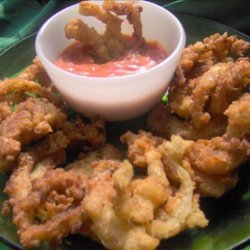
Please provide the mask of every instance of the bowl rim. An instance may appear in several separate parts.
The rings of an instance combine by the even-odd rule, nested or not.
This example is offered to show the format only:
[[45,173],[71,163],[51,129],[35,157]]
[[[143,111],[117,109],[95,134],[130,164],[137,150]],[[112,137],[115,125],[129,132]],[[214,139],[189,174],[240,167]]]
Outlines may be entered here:
[[79,5],[79,3],[69,6],[63,9],[56,13],[52,16],[42,25],[37,34],[35,41],[35,49],[38,57],[40,57],[52,68],[59,73],[61,73],[73,78],[80,79],[91,80],[89,79],[100,81],[108,81],[106,80],[113,81],[118,79],[132,79],[136,77],[140,77],[142,75],[148,74],[152,73],[157,70],[170,61],[179,53],[179,51],[184,49],[186,42],[186,36],[185,31],[181,23],[176,16],[165,8],[161,6],[151,2],[140,0],[139,3],[142,2],[145,4],[153,6],[168,14],[174,21],[177,25],[178,29],[180,33],[180,37],[177,44],[174,49],[172,53],[171,53],[161,62],[153,67],[141,72],[138,72],[126,75],[118,76],[104,76],[106,77],[98,76],[88,76],[80,75],[64,70],[57,66],[53,63],[44,55],[43,50],[40,43],[40,39],[44,31],[48,26],[51,21],[56,18],[64,12],[68,11],[74,8]]

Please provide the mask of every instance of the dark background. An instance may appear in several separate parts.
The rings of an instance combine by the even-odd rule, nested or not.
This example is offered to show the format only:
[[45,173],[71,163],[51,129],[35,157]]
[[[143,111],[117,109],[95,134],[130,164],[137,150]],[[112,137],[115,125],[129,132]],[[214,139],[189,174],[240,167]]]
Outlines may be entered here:
[[[5,50],[30,34],[37,31],[45,20],[57,11],[75,3],[79,3],[79,0],[0,0],[0,54]],[[224,24],[244,33],[250,36],[250,0],[246,1],[236,0],[232,1],[226,0],[167,0],[163,1],[150,1],[165,7],[173,13],[182,13],[202,17]]]

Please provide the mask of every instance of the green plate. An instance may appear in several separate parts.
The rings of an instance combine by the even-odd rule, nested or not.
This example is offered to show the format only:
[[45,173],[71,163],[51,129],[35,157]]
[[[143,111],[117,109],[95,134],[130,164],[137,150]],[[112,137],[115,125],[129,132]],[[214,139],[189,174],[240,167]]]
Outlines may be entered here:
[[[185,232],[171,239],[162,242],[159,249],[164,249],[175,250],[179,249],[210,250],[214,249],[218,250],[227,249],[231,249],[244,243],[250,239],[250,174],[249,161],[240,170],[240,181],[237,186],[233,190],[223,197],[219,199],[203,199],[201,205],[211,223],[207,228]],[[30,64],[35,55],[34,45],[35,37],[35,33],[0,55],[0,79],[14,75]],[[187,43],[192,43],[214,33],[223,33],[226,31],[230,34],[249,40],[249,37],[231,28],[206,19],[185,15],[177,15],[184,27],[187,35]],[[145,127],[145,123],[146,115],[136,119],[120,123],[111,123],[107,124],[108,136],[111,142],[119,144],[118,139],[121,134],[128,130],[137,131]],[[0,240],[16,249],[23,249],[19,243],[15,228],[12,223],[10,217],[0,215]],[[61,250],[92,250],[104,249],[102,246],[84,237],[75,235],[64,240]],[[2,192],[7,178],[4,174],[0,174],[0,207],[6,198]],[[49,249],[49,247],[44,245],[38,249]]]

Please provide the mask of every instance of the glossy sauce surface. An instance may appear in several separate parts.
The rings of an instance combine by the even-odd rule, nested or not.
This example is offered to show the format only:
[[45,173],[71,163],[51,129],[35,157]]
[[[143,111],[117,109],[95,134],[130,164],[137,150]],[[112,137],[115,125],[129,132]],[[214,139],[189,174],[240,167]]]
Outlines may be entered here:
[[75,42],[75,43],[66,48],[59,56],[55,63],[59,67],[65,70],[79,75],[101,77],[112,77],[128,75],[140,72],[142,72],[155,66],[164,60],[167,56],[167,54],[163,48],[156,42],[147,42],[143,48],[131,49],[126,51],[123,56],[117,59],[107,62],[103,64],[97,64],[92,56],[87,53],[87,49],[79,42]]

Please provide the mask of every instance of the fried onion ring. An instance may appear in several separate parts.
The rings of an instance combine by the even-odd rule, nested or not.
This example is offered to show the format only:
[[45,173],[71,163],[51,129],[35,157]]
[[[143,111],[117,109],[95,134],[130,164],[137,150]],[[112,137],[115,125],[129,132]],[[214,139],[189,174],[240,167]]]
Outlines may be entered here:
[[[61,169],[47,170],[42,178],[35,179],[32,183],[32,191],[26,196],[24,200],[20,201],[20,208],[22,212],[20,218],[19,225],[22,225],[19,229],[20,239],[22,244],[27,247],[34,247],[39,245],[41,241],[49,241],[56,240],[60,241],[61,238],[73,233],[81,228],[81,223],[84,223],[85,217],[84,213],[81,207],[81,203],[85,195],[86,185],[76,173],[71,171],[66,172]],[[36,222],[42,219],[41,224]]]
[[[97,4],[92,2],[82,1],[79,5],[79,14],[86,16],[93,16],[95,17],[106,25],[106,29],[103,35],[100,35],[95,29],[90,27],[80,19],[76,18],[71,20],[65,27],[65,34],[68,39],[74,39],[81,42],[83,45],[88,46],[89,52],[95,59],[99,63],[103,63],[115,58],[119,58],[127,48],[136,45],[134,44],[140,45],[144,41],[142,37],[142,25],[140,19],[140,12],[143,10],[133,2],[125,3],[120,3],[113,1],[105,0],[103,6]],[[118,17],[125,14],[130,24],[132,24],[134,29],[132,41],[128,42],[121,33],[121,26],[124,20]]]

